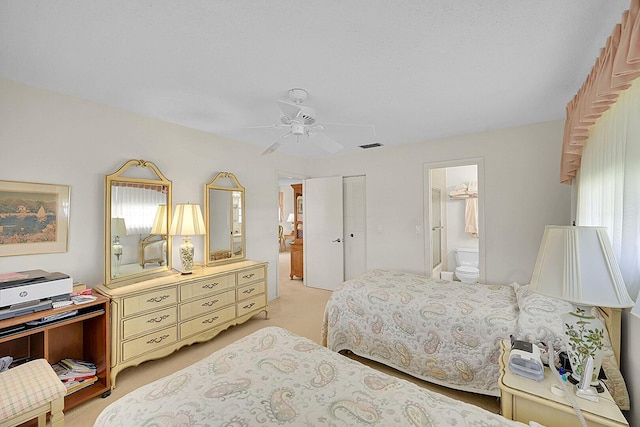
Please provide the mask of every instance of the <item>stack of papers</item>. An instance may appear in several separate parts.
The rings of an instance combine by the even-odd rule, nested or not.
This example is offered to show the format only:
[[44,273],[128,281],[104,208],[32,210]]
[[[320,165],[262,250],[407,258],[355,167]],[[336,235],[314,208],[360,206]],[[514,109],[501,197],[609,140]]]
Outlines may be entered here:
[[67,394],[70,394],[94,383],[97,381],[96,368],[94,364],[90,362],[74,359],[66,358],[53,365],[52,366],[54,370],[67,389]]

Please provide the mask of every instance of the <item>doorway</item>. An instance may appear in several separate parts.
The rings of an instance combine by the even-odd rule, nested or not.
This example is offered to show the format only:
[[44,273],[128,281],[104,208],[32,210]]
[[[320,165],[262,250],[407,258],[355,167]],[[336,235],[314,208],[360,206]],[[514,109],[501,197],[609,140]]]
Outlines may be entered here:
[[[303,183],[304,177],[295,174],[279,171],[277,174],[278,196],[278,243],[278,262],[276,265],[276,274],[278,286],[277,297],[279,293],[280,286],[304,283],[303,279],[297,277],[293,279],[290,278],[291,266],[291,245],[295,239],[294,220],[294,214],[296,207],[296,202],[292,185]],[[282,227],[282,239],[280,236],[280,227]]]
[[[484,209],[484,167],[482,158],[473,158],[425,164],[424,169],[425,192],[424,197],[425,227],[428,231],[425,235],[425,271],[428,276],[449,279],[456,269],[455,248],[477,248],[479,255],[479,282],[484,283],[486,275],[485,262]],[[476,187],[477,198],[467,205],[467,197],[456,197],[456,194],[461,194],[470,184]],[[467,214],[475,209],[475,219],[469,219]],[[473,228],[470,224],[475,225],[475,234]]]
[[[341,261],[331,264],[337,267],[344,267],[344,271],[339,273],[340,280],[323,277],[317,280],[321,283],[330,283],[332,288],[338,285],[344,280],[366,271],[366,176],[362,176],[338,177],[340,184],[331,192],[340,191],[340,221],[343,225],[343,230],[334,235],[331,240],[341,239],[340,246],[344,245]],[[283,226],[284,245],[279,245],[279,260],[277,270],[278,286],[287,283],[301,283],[307,286],[306,274],[309,258],[304,255],[303,260],[305,273],[302,278],[294,277],[293,282],[290,278],[291,264],[291,247],[292,237],[291,232],[294,224],[287,220],[298,207],[294,199],[292,185],[302,183],[305,188],[307,180],[299,176],[282,172],[277,172],[277,179],[280,196],[278,202],[279,227]],[[307,252],[307,236],[309,231],[313,232],[313,223],[310,231],[307,227],[309,219],[320,228],[324,222],[328,206],[335,207],[336,203],[325,204],[321,203],[315,209],[319,215],[307,217],[307,207],[309,201],[305,193],[304,202],[304,221],[305,227],[304,252]],[[327,270],[321,263],[312,265],[312,274],[315,267],[319,266],[321,271]],[[310,179],[319,183],[324,179],[320,179]],[[324,235],[325,231],[320,230],[319,235]],[[327,191],[322,185],[322,192]],[[332,247],[337,245],[332,241]],[[321,255],[315,258],[322,259]]]

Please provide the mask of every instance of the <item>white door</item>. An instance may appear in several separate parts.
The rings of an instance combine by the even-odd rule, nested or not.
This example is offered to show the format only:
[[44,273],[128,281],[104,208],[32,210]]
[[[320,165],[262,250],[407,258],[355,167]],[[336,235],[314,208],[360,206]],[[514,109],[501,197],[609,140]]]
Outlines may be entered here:
[[303,233],[305,269],[304,278],[305,285],[329,290],[333,290],[344,281],[343,218],[343,178],[339,177],[313,178],[304,180],[304,229]]
[[345,280],[350,279],[357,275],[366,271],[366,180],[365,176],[356,176],[352,177],[345,177],[343,181],[344,211],[344,267],[344,276]]

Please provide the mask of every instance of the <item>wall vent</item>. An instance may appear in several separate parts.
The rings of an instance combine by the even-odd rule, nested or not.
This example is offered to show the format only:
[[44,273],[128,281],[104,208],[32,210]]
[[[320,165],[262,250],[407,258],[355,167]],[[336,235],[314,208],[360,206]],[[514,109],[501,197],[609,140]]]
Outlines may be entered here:
[[379,147],[383,146],[383,144],[381,143],[370,143],[372,144],[367,144],[359,146],[359,147],[363,149],[367,149]]

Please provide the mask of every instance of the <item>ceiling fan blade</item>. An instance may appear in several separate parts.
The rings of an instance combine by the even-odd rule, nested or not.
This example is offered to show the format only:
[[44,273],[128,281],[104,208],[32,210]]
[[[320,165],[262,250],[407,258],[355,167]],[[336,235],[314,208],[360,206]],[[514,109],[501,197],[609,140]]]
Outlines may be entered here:
[[334,154],[340,151],[344,148],[341,144],[329,137],[325,135],[320,136],[322,137],[315,137],[314,140],[320,147],[331,154]]
[[252,126],[248,126],[242,128],[244,129],[275,129],[288,128],[289,126],[282,125],[278,124],[273,124],[271,125],[266,125]]
[[283,101],[277,100],[279,108],[283,114],[291,119],[297,118],[300,114],[302,110],[298,105]]
[[269,154],[277,150],[277,148],[281,145],[281,141],[292,133],[291,131],[290,131],[285,134],[281,136],[270,145],[261,155],[264,155]]

